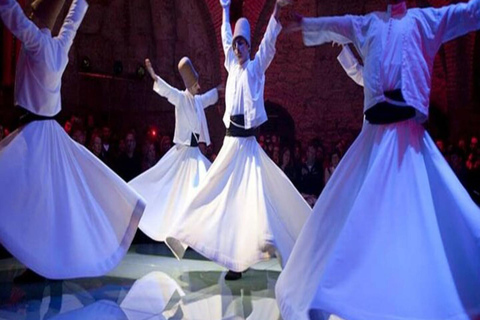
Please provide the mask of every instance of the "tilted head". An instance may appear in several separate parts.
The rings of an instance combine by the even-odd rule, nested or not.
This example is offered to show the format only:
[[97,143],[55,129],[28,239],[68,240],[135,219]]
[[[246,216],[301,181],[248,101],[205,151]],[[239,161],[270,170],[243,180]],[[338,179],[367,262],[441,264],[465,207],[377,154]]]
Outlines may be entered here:
[[234,52],[237,59],[240,64],[242,64],[249,59],[251,46],[250,25],[246,18],[240,18],[236,23],[233,38],[233,44],[232,42]]
[[188,57],[183,57],[179,62],[178,69],[183,80],[185,86],[189,92],[193,95],[197,94],[200,89],[199,83],[198,85],[199,76]]
[[31,5],[32,9],[31,18],[34,23],[40,28],[47,28],[52,30],[54,26],[58,16],[66,0],[34,0]]

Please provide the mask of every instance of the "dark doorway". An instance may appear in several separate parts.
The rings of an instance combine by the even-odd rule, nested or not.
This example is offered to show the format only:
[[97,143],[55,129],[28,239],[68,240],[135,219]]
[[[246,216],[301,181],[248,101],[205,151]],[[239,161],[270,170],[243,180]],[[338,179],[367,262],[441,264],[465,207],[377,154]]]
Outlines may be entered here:
[[282,146],[293,146],[295,139],[295,125],[293,120],[291,116],[285,108],[280,105],[267,100],[265,102],[265,106],[268,117],[268,121],[260,127],[260,134],[265,135],[275,135],[279,136]]

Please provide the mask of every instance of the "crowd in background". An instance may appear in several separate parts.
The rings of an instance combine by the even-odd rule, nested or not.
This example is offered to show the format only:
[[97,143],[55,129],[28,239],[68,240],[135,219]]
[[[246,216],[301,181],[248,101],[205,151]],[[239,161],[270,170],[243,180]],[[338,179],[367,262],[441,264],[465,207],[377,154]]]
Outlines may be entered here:
[[[173,145],[171,136],[160,134],[157,129],[151,127],[140,132],[133,128],[121,133],[113,130],[111,126],[105,125],[98,126],[93,116],[89,115],[86,119],[73,116],[64,122],[63,126],[67,134],[80,144],[86,147],[127,182],[155,165],[159,160]],[[256,137],[263,149],[288,177],[311,206],[313,206],[352,141],[341,139],[334,144],[326,146],[319,137],[310,141],[288,140],[296,142],[289,144],[283,143],[279,132],[261,133]],[[478,137],[474,136],[467,139],[460,139],[455,143],[438,139],[434,141],[455,173],[477,204],[480,204],[480,149],[478,145]],[[216,157],[214,145],[207,146],[201,143],[199,147],[204,155],[213,162]],[[0,124],[0,141],[10,133],[9,129]]]

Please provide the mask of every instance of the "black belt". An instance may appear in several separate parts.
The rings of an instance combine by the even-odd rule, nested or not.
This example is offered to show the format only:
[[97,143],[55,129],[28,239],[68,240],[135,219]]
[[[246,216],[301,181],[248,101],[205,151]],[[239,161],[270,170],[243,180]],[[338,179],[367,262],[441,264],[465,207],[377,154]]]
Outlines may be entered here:
[[246,137],[255,136],[256,132],[256,128],[245,129],[244,126],[245,124],[244,119],[244,115],[235,115],[230,117],[230,123],[231,121],[229,128],[227,128],[226,132],[226,136],[237,137]]
[[30,123],[34,121],[35,121],[56,120],[56,116],[43,116],[35,114],[27,110],[20,106],[17,106],[21,112],[21,114],[19,118],[19,126],[22,126]]
[[198,147],[199,143],[200,134],[196,133],[192,133],[191,137],[190,146],[193,147]]
[[[384,101],[386,102],[381,102],[368,109],[365,113],[365,117],[368,122],[372,124],[387,124],[399,122],[415,117],[416,113],[415,108],[408,106],[400,106]],[[384,92],[385,97],[395,101],[405,103],[405,100],[402,93],[400,89],[396,90]]]

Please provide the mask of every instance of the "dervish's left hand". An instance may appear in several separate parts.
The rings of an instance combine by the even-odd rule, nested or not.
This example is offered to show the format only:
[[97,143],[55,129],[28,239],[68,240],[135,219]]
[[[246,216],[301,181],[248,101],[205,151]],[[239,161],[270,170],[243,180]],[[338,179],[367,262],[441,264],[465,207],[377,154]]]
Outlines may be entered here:
[[285,34],[286,33],[290,33],[294,32],[299,31],[302,29],[303,16],[295,12],[292,12],[290,16],[289,23],[284,29]]
[[219,100],[224,98],[225,96],[225,88],[224,84],[221,84],[216,87],[218,93],[219,99]]
[[287,5],[291,5],[292,4],[292,0],[277,0],[276,4],[281,7],[283,7]]
[[220,4],[223,8],[228,7],[230,6],[231,0],[220,0]]
[[149,59],[147,59],[149,58],[145,59],[145,65],[148,72],[153,80],[156,81],[156,75],[153,68],[151,63]]

